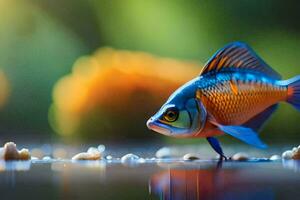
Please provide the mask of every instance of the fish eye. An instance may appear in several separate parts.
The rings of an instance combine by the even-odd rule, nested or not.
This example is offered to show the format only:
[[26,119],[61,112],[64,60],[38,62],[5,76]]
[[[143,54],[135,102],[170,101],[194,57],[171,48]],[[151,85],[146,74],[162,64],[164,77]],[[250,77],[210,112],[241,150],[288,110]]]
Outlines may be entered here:
[[177,120],[179,116],[179,112],[177,108],[170,108],[167,110],[166,111],[163,116],[163,119],[167,121],[168,122],[173,122]]

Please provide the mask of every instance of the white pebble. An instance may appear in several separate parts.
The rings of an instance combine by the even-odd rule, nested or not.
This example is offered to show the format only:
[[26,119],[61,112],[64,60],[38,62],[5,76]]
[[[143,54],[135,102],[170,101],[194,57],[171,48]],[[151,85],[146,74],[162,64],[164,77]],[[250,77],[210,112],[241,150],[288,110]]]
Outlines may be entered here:
[[44,160],[51,160],[51,157],[49,156],[45,156],[41,159]]
[[201,158],[199,158],[200,156],[196,154],[188,153],[189,154],[185,154],[183,157],[183,160],[197,160]]
[[283,152],[282,157],[284,159],[292,159],[293,152],[290,150]]
[[12,142],[8,142],[4,144],[3,148],[0,149],[0,159],[9,160],[29,160],[31,156],[29,150],[24,148],[20,150],[18,150],[16,144]]
[[130,153],[131,154],[127,154],[125,155],[121,158],[121,162],[124,163],[136,162],[139,158],[138,156]]
[[87,153],[94,154],[100,154],[99,150],[98,149],[94,147],[90,147],[87,151]]
[[112,160],[113,157],[110,155],[108,155],[104,158],[107,160]]
[[105,150],[105,146],[103,145],[99,145],[97,148],[100,153],[103,153]]
[[167,147],[164,147],[160,149],[156,152],[156,157],[159,158],[166,158],[171,157],[171,149]]
[[146,163],[146,160],[143,158],[139,158],[138,161],[138,163]]
[[249,159],[249,158],[248,154],[241,152],[234,154],[231,158],[232,160],[239,161],[245,161]]
[[283,152],[282,156],[284,160],[285,159],[289,159],[300,160],[300,146],[296,147],[295,147],[291,150],[290,150]]
[[101,154],[99,150],[97,149],[99,148],[91,147],[90,147],[87,152],[85,152],[79,153],[72,157],[72,160],[97,160],[101,159]]
[[278,155],[272,155],[270,158],[270,160],[275,161],[276,160],[280,160],[282,158]]

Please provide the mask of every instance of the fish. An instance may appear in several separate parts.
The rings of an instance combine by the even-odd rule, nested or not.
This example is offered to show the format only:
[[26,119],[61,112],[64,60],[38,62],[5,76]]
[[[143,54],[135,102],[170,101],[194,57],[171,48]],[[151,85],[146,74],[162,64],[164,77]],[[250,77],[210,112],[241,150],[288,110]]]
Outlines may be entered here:
[[268,146],[259,138],[258,133],[277,108],[280,102],[287,102],[300,112],[300,77],[299,75],[287,80],[282,80],[281,75],[274,70],[263,60],[254,51],[250,46],[242,42],[232,42],[219,50],[210,58],[203,68],[200,74],[177,89],[162,106],[157,113],[150,118],[146,124],[148,128],[163,135],[181,138],[206,138],[211,147],[220,155],[220,159],[227,159],[223,152],[221,145],[217,137],[224,135],[229,135],[241,141],[258,148],[264,149]]

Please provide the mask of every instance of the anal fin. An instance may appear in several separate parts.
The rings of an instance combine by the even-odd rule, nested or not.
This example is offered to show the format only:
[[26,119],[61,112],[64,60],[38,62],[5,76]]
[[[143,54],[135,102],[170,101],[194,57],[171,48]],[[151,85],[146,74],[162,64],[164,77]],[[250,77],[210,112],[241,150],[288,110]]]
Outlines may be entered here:
[[275,104],[267,108],[262,112],[258,114],[249,120],[245,123],[244,122],[243,126],[248,127],[258,132],[262,127],[264,123],[268,120],[273,113],[278,108],[278,104]]
[[254,146],[258,148],[265,148],[268,146],[262,142],[259,138],[257,133],[250,128],[245,127],[241,126],[225,126],[218,124],[218,128],[224,132],[246,143]]

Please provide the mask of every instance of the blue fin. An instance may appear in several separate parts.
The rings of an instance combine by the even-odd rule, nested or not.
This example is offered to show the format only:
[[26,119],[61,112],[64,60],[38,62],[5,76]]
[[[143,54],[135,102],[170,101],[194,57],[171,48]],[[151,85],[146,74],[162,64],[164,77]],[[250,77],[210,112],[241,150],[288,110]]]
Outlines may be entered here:
[[211,59],[207,62],[200,75],[203,75],[209,72],[213,72],[217,73],[219,71],[225,71],[225,70],[229,71],[236,70],[234,71],[241,70],[246,70],[254,72],[258,72],[277,80],[281,80],[281,76],[274,70],[265,63],[247,44],[240,42],[234,42],[227,45],[215,53]]
[[278,82],[279,85],[287,86],[288,88],[288,95],[287,102],[291,104],[299,111],[300,111],[300,75],[299,75],[295,77],[287,80],[279,81]]
[[262,142],[259,138],[256,132],[251,129],[252,128],[248,128],[241,126],[228,126],[218,125],[218,128],[224,132],[246,143],[254,146],[258,148],[265,148],[268,146]]
[[219,154],[221,158],[225,158],[225,160],[227,159],[224,154],[220,144],[218,140],[216,138],[212,137],[207,137],[207,140],[213,149]]
[[248,127],[256,131],[259,131],[262,127],[264,123],[268,120],[273,113],[278,107],[278,104],[274,104],[266,109],[262,112],[258,114],[245,123],[244,122],[243,126]]

